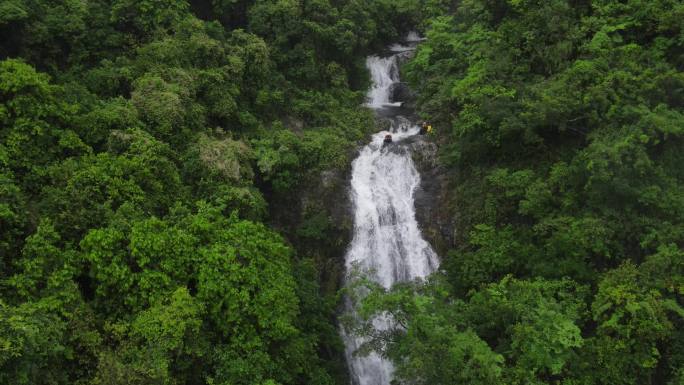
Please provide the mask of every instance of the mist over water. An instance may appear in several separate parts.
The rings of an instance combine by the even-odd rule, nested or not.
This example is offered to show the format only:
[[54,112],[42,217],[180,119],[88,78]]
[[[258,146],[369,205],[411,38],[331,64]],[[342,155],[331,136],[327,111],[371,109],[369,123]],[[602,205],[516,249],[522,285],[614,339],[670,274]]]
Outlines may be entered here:
[[[399,60],[415,48],[415,43],[421,39],[414,34],[409,36],[407,45],[392,45],[389,56],[370,56],[366,62],[374,83],[368,94],[368,106],[375,109],[377,114],[392,120],[390,131],[383,131],[373,135],[371,142],[362,149],[352,165],[351,193],[354,206],[354,234],[346,256],[347,272],[355,268],[368,273],[377,282],[388,288],[396,282],[423,278],[436,270],[439,262],[437,256],[429,244],[423,239],[415,217],[414,193],[420,182],[420,176],[406,147],[402,144],[402,140],[418,134],[419,128],[415,122],[400,114],[401,109],[396,108],[402,103],[390,103],[392,85],[399,82]],[[374,353],[364,357],[357,357],[352,354],[364,343],[363,339],[342,332],[353,385],[389,385],[393,371],[392,363]],[[387,329],[392,324],[390,319],[380,317],[374,320],[374,327],[379,330]],[[393,144],[384,145],[383,140],[386,134],[393,135]],[[353,312],[353,303],[347,302],[348,310]]]

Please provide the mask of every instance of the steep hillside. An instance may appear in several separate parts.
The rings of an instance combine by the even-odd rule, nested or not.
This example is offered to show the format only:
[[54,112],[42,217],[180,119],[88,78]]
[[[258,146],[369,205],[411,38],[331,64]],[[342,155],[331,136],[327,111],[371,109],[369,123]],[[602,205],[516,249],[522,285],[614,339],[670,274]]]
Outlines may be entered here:
[[[435,196],[447,224],[455,225],[449,251],[442,259],[442,271],[425,284],[405,284],[388,291],[378,287],[367,299],[366,317],[389,310],[402,326],[392,333],[358,329],[372,338],[370,346],[381,350],[397,363],[397,379],[414,384],[677,384],[684,379],[684,186],[684,30],[682,1],[599,1],[469,0],[457,2],[432,2],[424,7],[426,40],[404,72],[419,97],[418,106],[422,116],[436,125],[441,163],[448,185]],[[438,222],[426,220],[427,230],[439,231]]]

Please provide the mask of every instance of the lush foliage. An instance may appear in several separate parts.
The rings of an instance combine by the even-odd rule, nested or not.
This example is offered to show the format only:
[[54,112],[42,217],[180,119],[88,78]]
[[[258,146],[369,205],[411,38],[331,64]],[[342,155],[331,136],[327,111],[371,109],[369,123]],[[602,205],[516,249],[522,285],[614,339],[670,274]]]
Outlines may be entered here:
[[404,72],[420,95],[420,112],[437,125],[444,163],[450,171],[451,190],[446,204],[454,217],[456,242],[443,260],[441,274],[425,285],[404,285],[388,292],[375,288],[366,301],[365,317],[389,310],[403,327],[391,333],[379,334],[360,328],[372,336],[371,345],[396,360],[398,376],[409,383],[440,384],[680,384],[684,379],[684,348],[681,331],[684,327],[684,172],[684,114],[684,4],[680,1],[463,0],[432,5],[424,22],[427,39]]
[[684,382],[684,209],[684,4],[678,0],[340,0],[92,0],[5,0],[0,7],[0,383],[65,385],[182,384],[346,384],[345,370],[334,319],[341,263],[329,258],[344,249],[325,194],[318,194],[321,172],[348,168],[353,146],[373,129],[372,114],[360,107],[368,82],[362,58],[416,25],[428,36],[403,72],[419,95],[419,112],[434,124],[452,189],[441,204],[453,216],[455,239],[437,274],[425,283],[405,283],[386,291],[369,282],[360,315],[367,321],[380,312],[390,312],[399,327],[381,334],[362,323],[357,331],[369,335],[368,347],[394,359],[398,381],[413,384],[680,384]]
[[0,2],[0,164],[0,384],[346,384],[339,337],[334,324],[336,277],[330,255],[339,255],[344,245],[326,236],[337,231],[324,207],[302,203],[300,197],[325,170],[344,170],[350,164],[351,149],[373,129],[372,115],[361,107],[369,79],[363,66],[365,54],[398,37],[420,19],[418,3],[410,1],[267,1],[97,0],[91,1],[13,0]]

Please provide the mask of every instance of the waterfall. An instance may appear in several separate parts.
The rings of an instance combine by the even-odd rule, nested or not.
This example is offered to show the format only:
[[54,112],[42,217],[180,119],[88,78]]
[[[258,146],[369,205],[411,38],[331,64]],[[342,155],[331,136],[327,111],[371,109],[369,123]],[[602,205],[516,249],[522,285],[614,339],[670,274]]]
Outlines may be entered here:
[[[399,82],[398,58],[414,47],[396,46],[391,47],[392,55],[386,57],[372,56],[366,59],[374,84],[368,94],[368,105],[376,110],[377,114],[392,119],[391,131],[383,131],[373,135],[371,142],[362,149],[352,165],[351,191],[354,208],[354,234],[346,256],[346,266],[348,271],[355,267],[370,274],[379,283],[388,289],[396,282],[425,277],[437,269],[439,259],[428,243],[423,239],[415,217],[414,193],[420,182],[420,176],[406,147],[402,144],[402,140],[418,134],[419,128],[416,123],[401,115],[400,103],[390,104],[390,92],[392,84]],[[356,385],[388,385],[391,381],[393,369],[392,363],[375,353],[363,357],[352,354],[365,342],[362,338],[348,335],[341,331],[345,343],[347,360],[352,378],[352,383]],[[374,328],[382,330],[391,326],[391,319],[379,317],[373,320]],[[386,145],[382,142],[387,134],[393,135],[393,143]],[[347,303],[347,310],[353,312],[353,304]]]
[[399,74],[397,59],[397,55],[393,55],[388,57],[373,56],[367,57],[366,64],[370,72],[373,83],[368,95],[369,100],[368,105],[373,108],[381,108],[384,106],[389,105],[390,91],[392,84],[397,83],[399,79]]

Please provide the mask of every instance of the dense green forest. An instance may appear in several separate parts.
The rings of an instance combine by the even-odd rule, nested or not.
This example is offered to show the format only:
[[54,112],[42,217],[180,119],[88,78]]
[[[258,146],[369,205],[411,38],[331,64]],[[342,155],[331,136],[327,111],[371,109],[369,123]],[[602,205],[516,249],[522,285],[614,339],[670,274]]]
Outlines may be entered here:
[[325,274],[331,247],[326,234],[334,228],[313,203],[305,207],[296,203],[298,195],[321,170],[347,168],[357,144],[373,130],[373,114],[361,107],[369,81],[364,65],[365,55],[395,39],[419,21],[420,4],[408,1],[196,0],[6,0],[0,2],[0,262],[0,384],[344,384],[346,371],[335,320],[336,300],[334,274]]
[[425,284],[403,284],[386,293],[378,287],[365,302],[365,316],[388,310],[402,326],[393,333],[364,331],[373,337],[371,347],[382,350],[397,363],[397,377],[411,384],[684,384],[684,2],[676,0],[464,0],[426,11],[423,23],[427,39],[404,71],[420,97],[420,112],[438,126],[443,160],[448,170],[451,187],[446,205],[454,219],[456,243],[442,260],[442,272]]
[[361,307],[366,320],[387,311],[397,320],[397,330],[379,333],[363,324],[354,325],[369,338],[369,345],[395,361],[397,382],[409,384],[684,384],[684,3],[680,0],[139,0],[0,0],[0,384],[92,385],[193,384],[224,385],[349,384],[338,330],[340,263],[344,249],[344,224],[333,223],[323,196],[313,200],[321,172],[347,170],[357,147],[375,130],[373,114],[362,106],[369,81],[363,58],[415,28],[428,37],[401,71],[418,95],[418,112],[433,124],[450,187],[442,207],[454,220],[454,240],[442,257],[442,269],[426,282],[404,283],[388,291],[362,279],[357,283],[371,288]]

